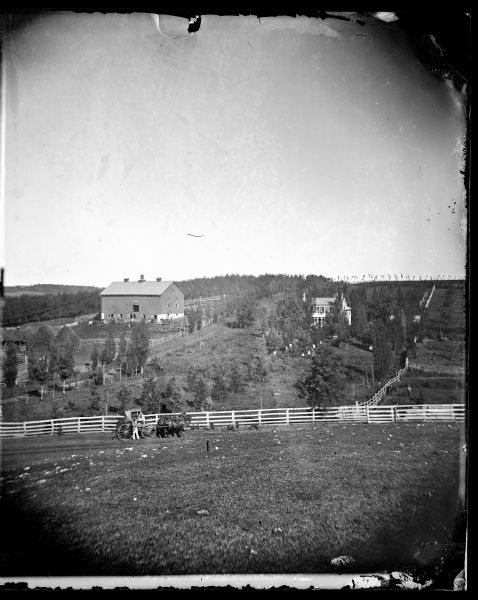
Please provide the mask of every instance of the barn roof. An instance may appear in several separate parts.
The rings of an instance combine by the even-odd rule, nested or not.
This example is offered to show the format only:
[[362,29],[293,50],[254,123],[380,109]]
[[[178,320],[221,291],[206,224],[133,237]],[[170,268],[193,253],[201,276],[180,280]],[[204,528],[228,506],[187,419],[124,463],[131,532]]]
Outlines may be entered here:
[[161,296],[173,283],[182,291],[174,281],[147,281],[145,280],[141,282],[136,281],[120,282],[113,282],[99,294],[101,296],[122,295],[145,296]]

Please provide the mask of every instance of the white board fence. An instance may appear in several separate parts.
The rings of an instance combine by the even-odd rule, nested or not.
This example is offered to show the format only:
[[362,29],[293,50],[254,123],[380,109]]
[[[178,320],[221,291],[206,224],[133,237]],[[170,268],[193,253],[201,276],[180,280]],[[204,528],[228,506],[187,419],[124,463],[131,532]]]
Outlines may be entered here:
[[[301,423],[371,423],[461,421],[465,421],[465,404],[441,404],[439,405],[369,406],[349,406],[322,408],[282,408],[227,411],[198,412],[186,413],[191,425],[202,428],[220,427],[230,425],[238,425],[242,427],[253,425],[289,425]],[[75,434],[101,432],[114,432],[122,417],[117,415],[107,415],[109,416],[75,417],[15,423],[0,422],[0,438],[63,434]],[[162,415],[154,414],[145,415],[147,423],[157,423],[160,416],[172,416],[179,413],[170,413]]]

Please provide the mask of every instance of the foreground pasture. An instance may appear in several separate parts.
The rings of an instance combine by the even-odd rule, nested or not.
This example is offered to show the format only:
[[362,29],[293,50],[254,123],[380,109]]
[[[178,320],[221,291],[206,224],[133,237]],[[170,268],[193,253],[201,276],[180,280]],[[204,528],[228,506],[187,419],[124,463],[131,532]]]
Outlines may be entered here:
[[230,431],[186,431],[184,437],[121,442],[107,434],[3,440],[2,455],[1,508],[3,519],[0,560],[0,576],[67,575],[154,575],[212,573],[330,573],[332,558],[348,554],[356,560],[351,572],[407,568],[415,564],[443,567],[443,560],[452,561],[451,570],[455,574],[463,567],[455,527],[459,478],[460,431],[458,424],[426,424],[352,425],[311,425]]

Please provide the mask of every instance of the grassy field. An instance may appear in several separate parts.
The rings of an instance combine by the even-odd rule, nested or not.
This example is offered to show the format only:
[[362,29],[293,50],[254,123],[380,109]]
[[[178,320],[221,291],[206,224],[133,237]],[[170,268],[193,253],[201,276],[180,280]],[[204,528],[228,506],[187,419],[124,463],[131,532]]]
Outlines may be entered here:
[[[396,404],[400,405],[413,404],[459,404],[465,402],[465,382],[463,376],[439,376],[428,374],[422,374],[411,372],[404,375],[396,386],[392,395],[388,397],[384,404]],[[411,390],[411,399],[408,395],[407,389],[410,384]]]
[[331,558],[348,554],[355,559],[351,572],[418,567],[438,570],[437,580],[462,569],[462,540],[456,529],[460,434],[457,424],[395,424],[391,425],[299,426],[230,431],[186,431],[183,437],[122,442],[104,435],[6,440],[3,444],[1,511],[3,516],[0,567],[1,576],[66,575],[115,575],[225,573],[318,573],[331,571]]

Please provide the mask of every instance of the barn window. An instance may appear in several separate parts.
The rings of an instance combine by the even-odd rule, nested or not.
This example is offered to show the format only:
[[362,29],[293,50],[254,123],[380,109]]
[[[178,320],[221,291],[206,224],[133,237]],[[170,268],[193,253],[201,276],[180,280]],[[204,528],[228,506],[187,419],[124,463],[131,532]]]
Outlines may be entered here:
[[139,304],[133,304],[133,312],[135,313],[139,312]]

